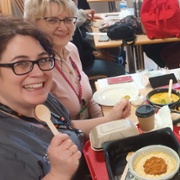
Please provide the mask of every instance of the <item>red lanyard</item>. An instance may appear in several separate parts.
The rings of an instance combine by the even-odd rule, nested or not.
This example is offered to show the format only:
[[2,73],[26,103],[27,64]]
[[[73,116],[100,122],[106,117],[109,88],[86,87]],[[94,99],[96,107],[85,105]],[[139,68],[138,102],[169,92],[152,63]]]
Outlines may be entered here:
[[72,66],[76,72],[78,76],[78,94],[72,84],[64,73],[55,62],[55,67],[65,80],[75,93],[77,95],[80,105],[82,102],[82,87],[80,82],[81,80],[81,75],[77,66],[74,61],[73,61],[71,57],[69,57],[69,59],[71,63]]

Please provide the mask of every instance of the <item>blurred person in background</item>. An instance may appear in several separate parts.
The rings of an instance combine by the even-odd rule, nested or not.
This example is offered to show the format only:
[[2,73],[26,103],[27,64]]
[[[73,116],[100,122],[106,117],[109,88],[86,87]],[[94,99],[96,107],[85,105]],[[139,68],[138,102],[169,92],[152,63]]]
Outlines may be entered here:
[[93,23],[93,22],[97,20],[102,19],[101,17],[96,15],[94,10],[89,8],[87,1],[85,0],[74,0],[79,9],[78,10],[78,18],[76,26],[76,29],[73,36],[72,41],[76,46],[78,49],[84,72],[89,76],[93,76],[102,75],[109,77],[121,75],[125,75],[125,70],[123,65],[123,61],[122,64],[117,64],[116,59],[119,57],[120,53],[120,47],[114,48],[100,49],[96,49],[95,46],[94,41],[94,37],[90,35],[87,35],[87,32],[89,32],[89,28]]

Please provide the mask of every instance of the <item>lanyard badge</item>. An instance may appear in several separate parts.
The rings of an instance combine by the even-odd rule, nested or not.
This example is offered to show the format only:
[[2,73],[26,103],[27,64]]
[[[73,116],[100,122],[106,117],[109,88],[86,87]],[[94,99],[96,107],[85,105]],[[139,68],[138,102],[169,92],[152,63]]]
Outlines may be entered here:
[[89,114],[88,109],[86,105],[86,102],[83,98],[81,104],[81,109],[79,113],[78,114],[79,119],[88,119],[89,118]]

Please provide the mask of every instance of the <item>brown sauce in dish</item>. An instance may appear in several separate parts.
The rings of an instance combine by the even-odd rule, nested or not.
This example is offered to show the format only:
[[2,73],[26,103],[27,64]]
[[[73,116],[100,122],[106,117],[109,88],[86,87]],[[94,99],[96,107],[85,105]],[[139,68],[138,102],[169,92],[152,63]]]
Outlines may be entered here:
[[167,165],[165,161],[161,158],[159,158],[154,156],[149,159],[147,159],[143,166],[144,168],[144,170],[146,174],[155,175],[159,175],[163,174],[167,172]]

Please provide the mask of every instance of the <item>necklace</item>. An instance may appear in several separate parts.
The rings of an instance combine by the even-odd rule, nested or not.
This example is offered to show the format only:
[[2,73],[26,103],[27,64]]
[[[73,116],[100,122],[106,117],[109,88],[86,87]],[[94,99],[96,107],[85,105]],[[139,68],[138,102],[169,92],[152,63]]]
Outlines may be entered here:
[[19,117],[19,118],[24,120],[27,119],[25,120],[31,123],[40,124],[43,124],[41,122],[32,117],[30,117],[23,115],[20,113],[13,110],[9,107],[1,103],[0,104],[0,110],[1,110],[9,114]]
[[[59,116],[56,114],[52,112],[51,111],[52,119],[51,117],[52,122],[58,130],[59,129],[67,129],[75,132],[77,135],[79,139],[82,144],[84,143],[84,134],[81,130],[74,128],[71,127],[70,122],[66,120],[63,116]],[[42,124],[43,125],[47,128],[49,129],[46,123],[45,122],[41,122],[36,119],[35,118],[26,116],[13,110],[9,107],[1,103],[0,104],[0,110],[7,113],[18,117],[23,120],[27,122],[38,124]]]
[[[60,116],[52,112],[51,113],[52,117],[51,119],[53,123],[57,129],[67,129],[75,132],[77,135],[79,139],[82,144],[84,143],[84,133],[82,131],[75,128],[72,128],[69,121],[66,120],[64,116]],[[46,123],[45,122],[41,122],[36,119],[35,118],[26,116],[13,110],[9,107],[1,103],[0,104],[0,110],[7,113],[18,117],[23,120],[27,122],[38,124],[42,124],[43,125],[47,128],[49,129]]]
[[[38,120],[33,117],[29,117],[22,114],[13,110],[9,107],[1,103],[0,104],[0,110],[2,110],[2,111],[15,116],[18,117],[23,120],[28,122],[38,124],[42,124],[47,127],[48,127],[45,122],[38,121]],[[51,119],[53,123],[56,127],[57,128],[67,129],[71,130],[73,129],[70,125],[70,124],[63,116],[59,116],[54,113],[51,112],[51,114],[53,118],[51,118]]]
[[77,96],[80,104],[82,104],[82,87],[80,82],[81,80],[81,75],[77,66],[74,61],[73,61],[71,57],[69,57],[70,62],[73,68],[76,72],[78,76],[78,92],[76,92],[76,91],[72,84],[64,73],[55,62],[55,67],[65,80],[67,83],[71,88]]

